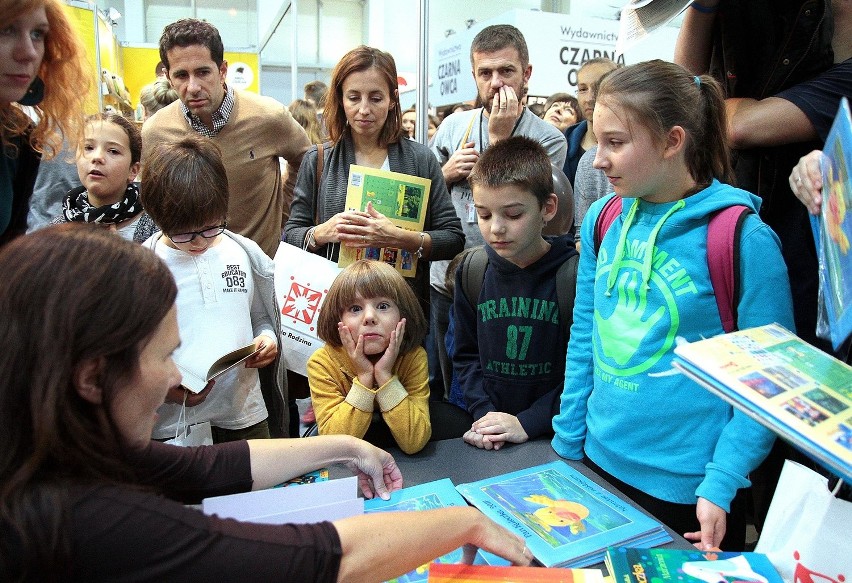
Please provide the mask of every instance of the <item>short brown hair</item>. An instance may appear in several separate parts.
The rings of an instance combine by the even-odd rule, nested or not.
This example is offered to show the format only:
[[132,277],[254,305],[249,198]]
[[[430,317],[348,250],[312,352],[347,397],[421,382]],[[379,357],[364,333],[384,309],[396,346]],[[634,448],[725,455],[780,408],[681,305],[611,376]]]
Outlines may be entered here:
[[330,345],[338,347],[342,345],[337,326],[342,314],[352,304],[357,294],[364,298],[386,297],[394,301],[399,309],[401,318],[406,318],[405,332],[400,349],[400,354],[405,354],[420,346],[427,330],[426,320],[416,296],[401,274],[393,267],[383,262],[371,260],[360,260],[345,268],[332,283],[319,316],[317,331],[320,338]]
[[179,233],[202,226],[211,226],[227,217],[229,194],[227,176],[218,146],[208,138],[190,134],[176,142],[158,144],[146,155],[140,187],[140,198],[145,210],[166,235]]
[[508,47],[514,48],[518,53],[522,68],[526,68],[529,63],[529,56],[528,47],[522,32],[514,26],[507,24],[499,24],[486,27],[475,36],[470,49],[470,58],[472,67],[474,67],[474,53],[493,53]]
[[546,151],[538,142],[524,136],[513,136],[487,148],[480,157],[468,178],[471,188],[488,187],[500,187],[506,185],[512,185],[527,191],[535,197],[542,207],[553,190],[552,166]]
[[388,115],[379,137],[379,143],[383,146],[398,141],[401,133],[401,115],[398,91],[398,77],[395,62],[392,55],[379,49],[362,45],[350,51],[342,57],[333,70],[330,90],[327,95],[323,116],[330,140],[336,143],[342,138],[346,129],[347,122],[343,106],[342,84],[350,74],[374,68],[379,72],[387,83],[391,105]]
[[161,60],[167,72],[171,70],[167,53],[175,47],[186,47],[196,45],[200,45],[208,48],[211,58],[219,68],[224,61],[224,47],[218,30],[212,24],[201,20],[188,18],[179,20],[166,26],[160,38],[159,51]]

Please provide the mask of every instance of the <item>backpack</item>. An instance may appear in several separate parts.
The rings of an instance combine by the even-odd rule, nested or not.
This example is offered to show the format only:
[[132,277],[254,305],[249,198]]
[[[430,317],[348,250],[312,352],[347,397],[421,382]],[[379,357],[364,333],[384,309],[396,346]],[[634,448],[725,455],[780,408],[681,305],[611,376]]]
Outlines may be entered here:
[[[713,289],[723,329],[727,334],[737,329],[737,301],[739,297],[739,244],[743,223],[752,210],[742,205],[733,205],[711,214],[707,232],[707,254],[711,285]],[[596,220],[594,231],[594,247],[597,255],[604,236],[611,225],[620,214],[622,209],[621,198],[613,195],[605,204]]]
[[[556,285],[557,303],[559,316],[565,338],[569,337],[570,328],[573,322],[573,313],[579,254],[574,254],[559,267],[556,274]],[[472,306],[476,307],[482,287],[489,259],[483,245],[475,248],[465,256],[460,267],[462,288],[467,299]]]

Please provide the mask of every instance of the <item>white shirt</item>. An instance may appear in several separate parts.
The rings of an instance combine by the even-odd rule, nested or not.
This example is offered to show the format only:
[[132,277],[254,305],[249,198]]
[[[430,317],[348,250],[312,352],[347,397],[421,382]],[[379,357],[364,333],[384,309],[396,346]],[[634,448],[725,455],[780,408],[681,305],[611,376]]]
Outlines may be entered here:
[[[261,300],[255,297],[255,288],[248,256],[238,244],[229,238],[221,236],[203,255],[195,256],[167,245],[161,240],[155,247],[155,251],[164,261],[174,275],[178,290],[176,302],[178,322],[182,345],[175,352],[174,359],[200,376],[205,378],[208,367],[221,355],[250,343],[261,332],[275,340],[274,326],[266,314]],[[257,370],[239,366],[219,377],[205,402],[186,410],[188,424],[210,421],[212,425],[227,429],[241,429],[259,423],[268,416],[261,392]],[[165,403],[158,411],[160,417],[152,435],[158,439],[175,437],[181,405]]]

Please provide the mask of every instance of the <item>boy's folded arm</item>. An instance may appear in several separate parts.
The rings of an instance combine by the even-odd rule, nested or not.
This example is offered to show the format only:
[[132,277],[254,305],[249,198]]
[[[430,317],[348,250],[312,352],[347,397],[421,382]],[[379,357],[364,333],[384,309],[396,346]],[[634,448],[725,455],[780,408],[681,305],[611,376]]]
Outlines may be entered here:
[[557,385],[552,389],[534,401],[526,410],[519,412],[516,416],[530,439],[534,439],[552,431],[552,421],[554,416],[558,413],[559,401],[562,390],[562,383],[557,383]]

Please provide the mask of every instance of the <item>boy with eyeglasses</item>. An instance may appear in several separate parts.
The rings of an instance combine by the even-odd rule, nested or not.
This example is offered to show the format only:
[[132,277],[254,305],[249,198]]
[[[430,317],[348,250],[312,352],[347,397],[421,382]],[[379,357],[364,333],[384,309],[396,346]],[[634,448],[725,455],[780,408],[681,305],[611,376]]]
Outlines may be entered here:
[[188,423],[210,422],[214,442],[270,437],[267,408],[256,369],[275,363],[276,410],[285,403],[283,367],[278,358],[279,313],[274,290],[273,263],[253,241],[227,230],[226,216],[229,196],[228,181],[218,146],[209,139],[190,135],[178,142],[158,145],[147,155],[140,188],[140,197],[147,212],[162,231],[153,235],[145,244],[161,258],[173,273],[178,287],[177,306],[179,328],[182,342],[174,354],[175,361],[203,379],[210,363],[217,356],[253,342],[259,351],[242,365],[223,374],[197,394],[184,388],[172,389],[158,412],[159,418],[153,433],[155,440],[175,438],[183,406]]

